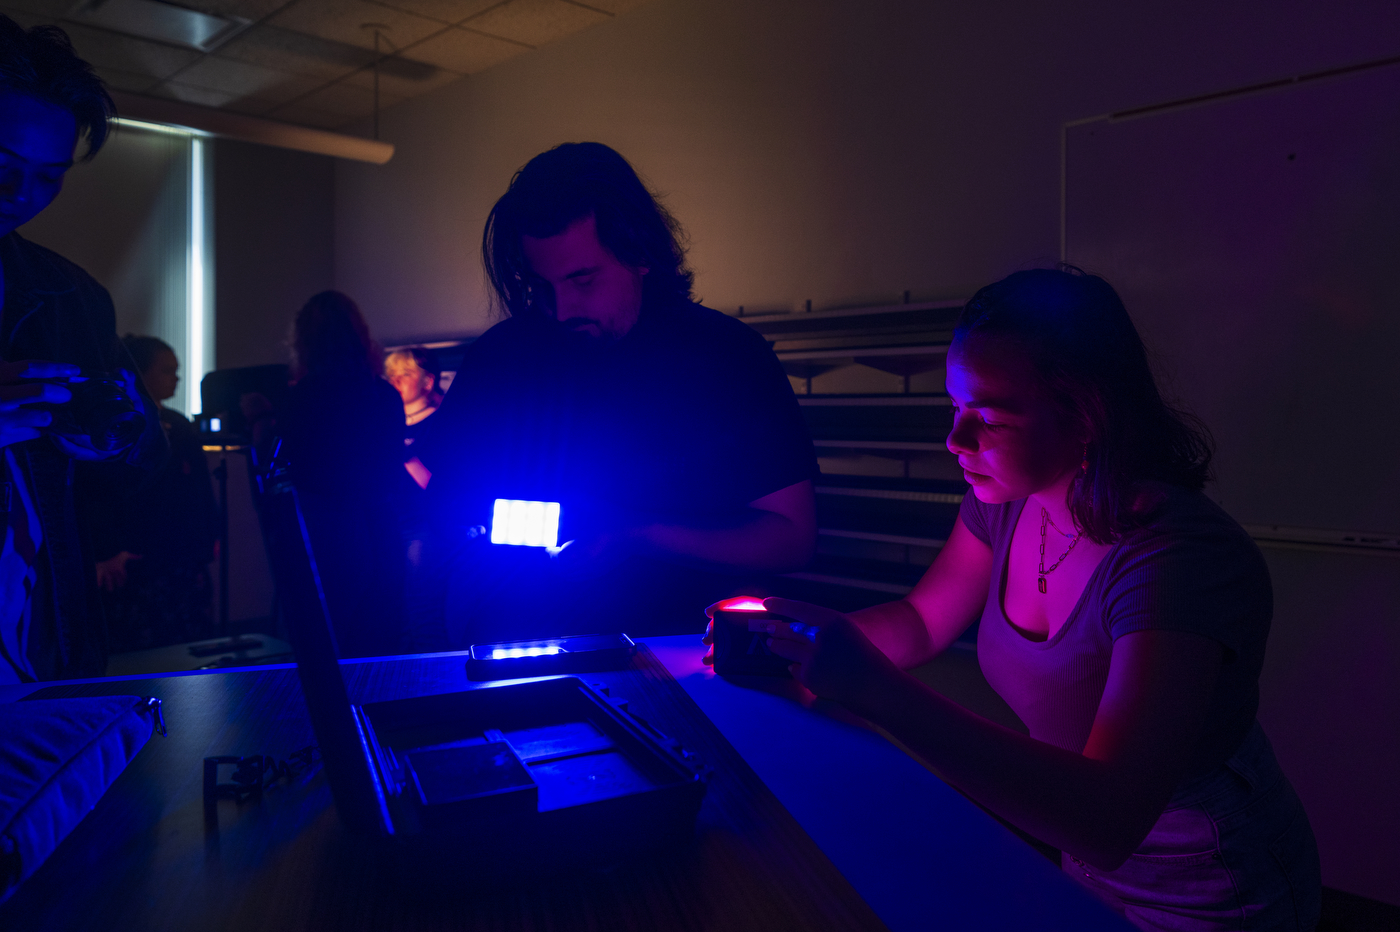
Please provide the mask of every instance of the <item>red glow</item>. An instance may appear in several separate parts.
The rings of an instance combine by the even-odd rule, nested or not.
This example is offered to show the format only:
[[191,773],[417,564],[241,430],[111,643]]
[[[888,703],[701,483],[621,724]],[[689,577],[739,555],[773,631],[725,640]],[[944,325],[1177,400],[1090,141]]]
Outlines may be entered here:
[[728,611],[765,611],[763,600],[758,598],[747,596],[740,596],[720,601],[715,607],[717,610]]

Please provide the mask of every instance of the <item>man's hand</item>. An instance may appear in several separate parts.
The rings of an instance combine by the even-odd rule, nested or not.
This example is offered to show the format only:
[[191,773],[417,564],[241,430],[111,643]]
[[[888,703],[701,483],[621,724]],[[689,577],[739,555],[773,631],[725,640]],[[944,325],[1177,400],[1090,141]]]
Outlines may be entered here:
[[140,561],[143,556],[123,551],[107,560],[96,563],[97,582],[102,589],[108,592],[114,592],[124,587],[127,581],[127,564],[134,560]]
[[71,393],[67,388],[53,383],[27,380],[66,378],[80,373],[78,367],[66,364],[41,361],[21,361],[0,364],[0,447],[35,439],[41,435],[42,429],[52,423],[52,414],[46,410],[36,410],[32,405],[45,404],[61,404],[71,400]]
[[[777,621],[769,626],[769,647],[773,653],[793,661],[790,671],[800,683],[816,695],[838,701],[857,713],[868,706],[869,697],[882,681],[897,677],[900,671],[849,617],[833,610],[803,602],[778,598],[764,599],[764,609],[794,620],[792,624]],[[811,628],[819,629],[814,638],[811,634]]]
[[604,574],[622,560],[628,552],[633,533],[627,529],[600,534],[567,542],[556,550],[551,551],[551,557],[565,574],[578,578],[591,578]]

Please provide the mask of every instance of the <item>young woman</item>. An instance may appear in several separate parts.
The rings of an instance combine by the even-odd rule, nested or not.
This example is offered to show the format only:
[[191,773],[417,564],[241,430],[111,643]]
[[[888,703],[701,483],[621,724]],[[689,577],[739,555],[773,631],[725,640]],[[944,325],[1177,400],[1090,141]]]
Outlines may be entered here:
[[215,555],[219,517],[210,475],[199,432],[187,418],[163,404],[175,396],[180,381],[178,360],[171,346],[157,337],[128,334],[122,339],[150,396],[159,404],[159,416],[171,451],[162,469],[128,497],[106,495],[91,508],[98,585],[103,589],[111,653],[215,636],[209,566]]
[[[1211,454],[1207,438],[1159,397],[1140,338],[1115,291],[1103,280],[1072,269],[1023,271],[981,290],[962,312],[948,357],[947,384],[956,417],[947,441],[971,486],[950,540],[907,598],[848,615],[804,603],[770,598],[765,605],[803,625],[775,625],[770,643],[809,690],[839,701],[893,734],[963,792],[1022,829],[1062,850],[1065,870],[1142,928],[1170,930],[1310,930],[1319,918],[1320,882],[1316,847],[1306,816],[1256,720],[1259,677],[1272,610],[1271,584],[1262,555],[1240,526],[1202,494]],[[978,657],[987,679],[1029,727],[1027,737],[965,711],[903,671],[941,652],[978,616]]]

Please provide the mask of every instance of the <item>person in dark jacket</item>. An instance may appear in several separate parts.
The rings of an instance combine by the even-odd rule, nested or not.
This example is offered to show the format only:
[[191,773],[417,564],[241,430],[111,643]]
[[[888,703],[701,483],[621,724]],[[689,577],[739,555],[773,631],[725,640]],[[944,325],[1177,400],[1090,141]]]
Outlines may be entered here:
[[401,516],[409,480],[402,466],[405,428],[402,404],[397,392],[382,377],[382,355],[354,301],[340,292],[329,291],[314,295],[298,313],[292,327],[292,385],[284,407],[263,423],[280,437],[305,515],[341,657],[393,654],[402,648],[405,582],[405,543]]
[[[0,15],[0,333],[0,552],[0,684],[103,674],[106,661],[105,633],[92,558],[81,531],[78,491],[87,488],[99,496],[133,484],[162,464],[167,449],[154,403],[136,381],[135,368],[116,335],[114,310],[109,294],[79,267],[14,232],[54,201],[81,140],[86,139],[85,159],[95,155],[105,140],[114,105],[89,65],[76,57],[66,35],[54,26],[26,29]],[[145,421],[136,439],[96,442],[67,427],[76,409],[69,400],[92,390],[91,376],[108,375],[108,391],[130,403]]]
[[[97,541],[97,582],[103,590],[112,651],[140,649],[214,636],[209,566],[215,555],[219,517],[208,465],[199,432],[186,417],[162,404],[158,413],[172,452],[162,470],[132,495],[110,502],[111,524]],[[128,335],[122,339],[138,368],[144,385],[157,402],[164,402],[176,395],[179,363],[173,348],[157,337]]]

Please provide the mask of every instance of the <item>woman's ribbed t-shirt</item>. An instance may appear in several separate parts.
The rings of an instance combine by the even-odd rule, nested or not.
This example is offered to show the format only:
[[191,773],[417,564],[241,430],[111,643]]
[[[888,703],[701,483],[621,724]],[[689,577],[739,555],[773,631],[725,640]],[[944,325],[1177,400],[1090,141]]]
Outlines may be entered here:
[[1077,753],[1086,745],[1107,679],[1114,640],[1126,634],[1151,629],[1191,632],[1217,640],[1225,649],[1225,661],[1188,775],[1205,772],[1225,762],[1248,733],[1258,708],[1258,685],[1272,613],[1272,589],[1265,560],[1248,534],[1217,505],[1202,494],[1160,484],[1162,499],[1143,526],[1127,532],[1103,557],[1065,623],[1046,641],[1031,640],[1011,624],[1002,611],[1002,596],[1011,537],[1026,500],[997,505],[983,504],[969,491],[961,505],[961,521],[994,551],[993,572],[978,634],[978,658],[986,679],[1028,727],[1032,737]]

